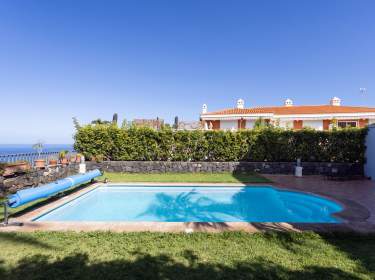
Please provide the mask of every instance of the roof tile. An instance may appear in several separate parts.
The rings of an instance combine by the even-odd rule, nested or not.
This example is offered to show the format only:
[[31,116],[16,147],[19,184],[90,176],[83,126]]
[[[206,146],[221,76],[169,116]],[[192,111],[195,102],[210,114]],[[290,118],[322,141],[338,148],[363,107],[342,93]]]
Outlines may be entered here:
[[375,108],[367,107],[340,106],[325,105],[315,105],[311,106],[294,106],[288,107],[284,106],[274,107],[258,107],[241,109],[235,108],[222,110],[213,112],[209,112],[202,115],[232,115],[253,114],[272,113],[270,114],[283,115],[308,114],[321,114],[344,113],[370,113],[375,112]]

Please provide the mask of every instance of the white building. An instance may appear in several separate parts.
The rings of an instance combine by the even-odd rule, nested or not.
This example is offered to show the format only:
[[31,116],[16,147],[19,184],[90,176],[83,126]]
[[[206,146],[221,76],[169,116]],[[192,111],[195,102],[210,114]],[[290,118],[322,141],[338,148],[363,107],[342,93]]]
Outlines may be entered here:
[[282,128],[301,129],[306,127],[313,128],[317,130],[328,130],[334,125],[341,127],[364,127],[375,122],[375,108],[367,107],[341,106],[341,100],[337,97],[333,97],[328,105],[314,105],[294,106],[292,99],[286,99],[283,106],[267,107],[261,107],[245,108],[245,100],[239,99],[235,108],[226,109],[212,112],[208,111],[207,104],[203,105],[202,113],[200,117],[204,125],[205,129],[224,130],[252,129],[256,120],[261,118],[265,121]]

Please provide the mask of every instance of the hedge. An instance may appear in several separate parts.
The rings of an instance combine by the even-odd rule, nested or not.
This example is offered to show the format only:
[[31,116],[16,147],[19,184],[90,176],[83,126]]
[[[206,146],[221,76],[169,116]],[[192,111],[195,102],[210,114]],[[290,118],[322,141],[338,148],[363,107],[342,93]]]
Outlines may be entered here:
[[318,131],[307,129],[296,131],[271,128],[233,132],[227,131],[173,131],[167,128],[158,131],[148,128],[137,128],[123,129],[113,125],[89,125],[79,128],[75,135],[75,149],[89,159],[122,161],[272,161],[294,161],[300,157],[303,161],[320,162],[365,162],[365,147],[366,129],[348,129],[332,131]]

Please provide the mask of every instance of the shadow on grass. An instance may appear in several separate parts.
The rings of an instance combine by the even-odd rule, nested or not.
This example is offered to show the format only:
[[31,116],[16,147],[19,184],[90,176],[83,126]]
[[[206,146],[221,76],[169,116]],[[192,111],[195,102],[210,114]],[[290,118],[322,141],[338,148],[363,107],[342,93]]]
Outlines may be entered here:
[[20,235],[12,232],[10,233],[6,232],[2,232],[1,234],[0,232],[0,244],[3,242],[7,242],[17,244],[32,245],[30,246],[38,247],[44,249],[52,249],[56,247],[52,246],[49,246],[51,245],[42,242],[30,236],[24,235]]
[[[232,173],[232,176],[238,180],[240,182],[245,184],[249,183],[254,183],[254,181],[253,180],[249,181],[250,176],[251,177],[257,177],[261,179],[258,183],[268,184],[273,182],[269,179],[264,177],[260,174],[255,171],[248,170],[252,168],[250,167],[249,166],[249,162],[242,162],[240,161],[238,165],[237,165]],[[267,162],[263,163],[266,164],[266,163]]]
[[[355,232],[351,229],[344,230],[340,229],[339,231],[335,230],[335,224],[324,224],[325,227],[332,226],[331,230],[325,231],[321,231],[320,225],[308,224],[300,224],[296,223],[292,226],[297,230],[309,231],[310,233],[315,232],[316,236],[322,239],[327,243],[335,247],[337,251],[344,252],[348,257],[361,263],[361,266],[375,274],[375,256],[374,252],[375,244],[375,234],[369,232],[368,234]],[[292,251],[295,251],[296,246],[303,245],[304,239],[301,239],[299,234],[296,232],[291,232],[290,228],[285,227],[281,224],[273,223],[251,223],[254,227],[263,232],[265,237],[270,241],[280,245],[285,249]],[[360,244],[367,244],[364,246],[357,246]]]
[[[373,279],[375,279],[375,256],[374,252],[375,244],[375,235],[373,234],[341,233],[343,232],[333,232],[331,233],[320,234],[320,236],[326,242],[335,247],[340,251],[346,253],[348,257],[360,263],[359,267],[362,267],[363,271],[367,270],[373,272]],[[358,244],[367,244],[364,246],[358,246]]]
[[232,175],[239,183],[248,184],[262,184],[266,185],[272,183],[272,181],[255,172],[246,172],[236,171],[232,173]]
[[166,255],[135,254],[135,259],[131,261],[122,259],[100,262],[94,261],[90,261],[86,254],[76,254],[64,258],[51,261],[48,256],[37,255],[20,260],[16,265],[11,268],[7,268],[1,265],[0,274],[1,279],[15,280],[22,279],[111,279],[361,279],[355,275],[341,270],[337,268],[313,266],[309,266],[300,271],[290,270],[278,264],[262,259],[249,262],[236,262],[229,266],[223,264],[202,262],[192,251],[185,251],[181,256],[185,259],[179,262]]
[[[349,258],[356,261],[358,264],[358,271],[364,273],[372,273],[374,280],[375,272],[375,256],[374,252],[375,244],[375,234],[364,234],[352,232],[329,232],[319,233],[307,232],[302,235],[296,232],[282,232],[268,231],[262,234],[267,240],[269,242],[277,245],[285,249],[294,253],[298,253],[300,248],[310,246],[305,243],[315,239],[322,239],[327,244],[334,247],[336,251],[344,253]],[[310,238],[306,238],[306,234],[310,234]]]

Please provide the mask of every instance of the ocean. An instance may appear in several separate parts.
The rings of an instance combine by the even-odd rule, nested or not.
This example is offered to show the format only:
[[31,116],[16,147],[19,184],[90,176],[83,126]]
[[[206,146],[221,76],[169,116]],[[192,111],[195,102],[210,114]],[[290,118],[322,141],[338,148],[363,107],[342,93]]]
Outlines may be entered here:
[[[23,153],[34,153],[37,151],[32,148],[33,144],[0,144],[0,155],[14,154]],[[71,144],[45,144],[43,150],[43,152],[58,152],[62,150],[74,151],[73,150],[73,145]]]

